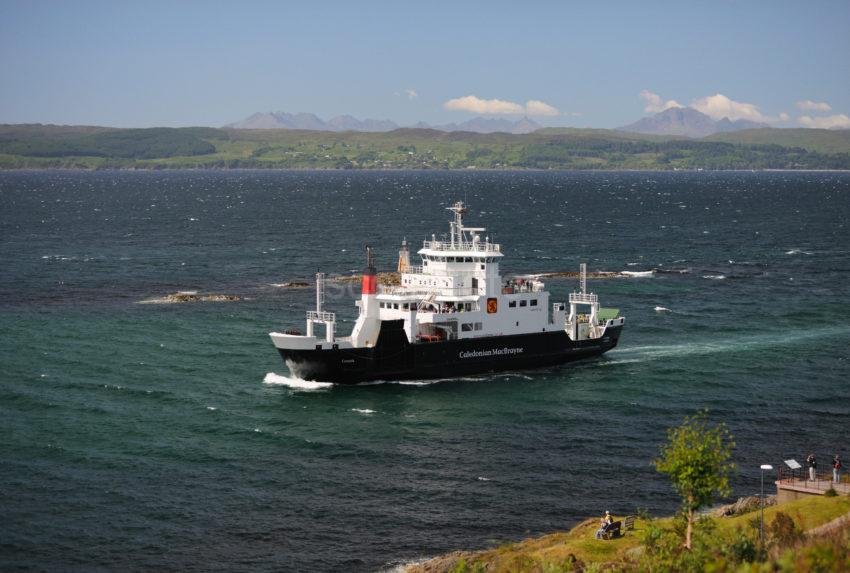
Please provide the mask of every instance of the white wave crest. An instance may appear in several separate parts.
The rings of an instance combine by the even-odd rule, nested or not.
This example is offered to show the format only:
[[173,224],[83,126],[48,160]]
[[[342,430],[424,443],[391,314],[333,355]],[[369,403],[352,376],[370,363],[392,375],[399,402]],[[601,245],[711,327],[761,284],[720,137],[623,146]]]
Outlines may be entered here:
[[716,280],[722,280],[728,278],[724,275],[721,274],[717,275],[703,275],[702,277],[703,279]]
[[633,278],[639,278],[652,277],[655,272],[651,270],[649,271],[622,271],[620,274]]
[[328,382],[320,382],[305,380],[293,377],[284,376],[271,372],[267,373],[263,381],[265,384],[276,385],[283,385],[295,389],[305,391],[310,391],[326,389],[334,385]]
[[669,308],[661,306],[657,306],[653,309],[657,312],[673,312]]
[[351,411],[354,412],[367,415],[375,414],[375,410],[367,409],[356,408],[352,408]]
[[804,251],[800,249],[792,249],[790,250],[785,252],[785,254],[790,255],[796,255],[800,254],[811,255],[814,253],[810,252]]

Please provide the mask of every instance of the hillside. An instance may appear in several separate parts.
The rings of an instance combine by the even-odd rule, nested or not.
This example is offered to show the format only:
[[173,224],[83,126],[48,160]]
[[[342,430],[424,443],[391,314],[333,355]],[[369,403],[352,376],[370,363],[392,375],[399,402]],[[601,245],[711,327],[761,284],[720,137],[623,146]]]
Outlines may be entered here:
[[403,128],[383,133],[315,131],[288,129],[239,130],[235,129],[186,128],[119,129],[92,127],[25,125],[0,125],[0,169],[45,168],[68,168],[91,169],[116,168],[155,169],[186,168],[371,169],[647,169],[656,170],[693,169],[850,169],[850,138],[847,133],[822,130],[752,130],[716,135],[703,140],[592,129],[544,129],[528,134],[447,132],[430,129]]
[[[677,526],[673,517],[650,520],[640,518],[635,521],[635,529],[620,538],[607,541],[594,539],[599,518],[588,519],[566,532],[559,532],[479,551],[459,551],[407,566],[404,573],[451,573],[455,572],[522,573],[543,573],[549,571],[580,571],[584,567],[591,571],[670,570],[668,565],[647,555],[647,541],[656,537],[659,530],[673,530]],[[694,570],[705,570],[713,565],[716,571],[736,571],[735,555],[737,551],[742,562],[768,560],[768,556],[748,555],[743,540],[757,538],[755,511],[736,516],[713,519],[700,529],[705,545],[694,552],[694,557],[702,562],[691,563]],[[771,524],[779,513],[789,516],[798,532],[809,531],[811,539],[818,540],[818,528],[842,516],[850,516],[850,499],[813,496],[765,508],[764,519],[769,536]],[[773,553],[786,559],[804,555],[810,548],[803,543],[795,548],[789,539],[774,541]],[[823,555],[824,561],[830,556],[838,564],[842,556]],[[840,571],[827,565],[821,571]],[[839,540],[846,553],[847,541]],[[813,548],[818,552],[824,552],[822,546]],[[842,534],[850,534],[845,524]],[[653,534],[649,532],[650,527],[657,528]]]
[[769,144],[800,148],[819,153],[850,153],[850,130],[835,130],[802,128],[790,129],[762,128],[764,129],[751,129],[734,132],[720,133],[709,136],[704,140],[731,143],[741,145],[762,145]]

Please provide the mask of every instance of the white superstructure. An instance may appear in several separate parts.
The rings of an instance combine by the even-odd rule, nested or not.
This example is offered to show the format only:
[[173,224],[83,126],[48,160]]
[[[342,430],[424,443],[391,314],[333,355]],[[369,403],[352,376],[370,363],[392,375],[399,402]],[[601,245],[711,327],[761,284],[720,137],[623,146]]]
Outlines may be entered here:
[[[360,348],[373,346],[376,342],[382,321],[403,320],[406,336],[411,344],[564,330],[572,341],[600,338],[608,326],[623,325],[623,317],[600,315],[598,297],[586,290],[586,267],[582,265],[581,291],[570,294],[568,314],[565,302],[552,303],[542,281],[534,277],[503,280],[498,269],[503,254],[500,245],[489,240],[484,228],[463,226],[463,218],[467,210],[461,201],[447,208],[454,214],[448,239],[439,240],[433,235],[418,252],[420,265],[410,264],[405,241],[400,256],[400,284],[393,286],[377,286],[369,252],[370,277],[364,276],[362,297],[357,303],[359,315],[350,336],[338,338],[334,334],[335,316],[322,310],[323,277],[317,280],[317,310],[308,312],[306,337],[293,334],[271,333],[278,348],[312,348],[317,344],[331,342],[338,348]],[[326,336],[322,339],[315,336],[313,330],[316,323],[324,323]]]

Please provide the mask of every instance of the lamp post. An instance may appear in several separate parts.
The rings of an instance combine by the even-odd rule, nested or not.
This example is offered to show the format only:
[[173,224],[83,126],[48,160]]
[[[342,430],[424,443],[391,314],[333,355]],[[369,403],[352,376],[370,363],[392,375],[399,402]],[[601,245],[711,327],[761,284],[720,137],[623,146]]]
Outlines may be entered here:
[[768,464],[763,464],[760,466],[761,472],[761,494],[760,498],[761,502],[760,534],[760,540],[762,547],[764,544],[764,473],[767,469],[767,471],[773,470],[773,466]]

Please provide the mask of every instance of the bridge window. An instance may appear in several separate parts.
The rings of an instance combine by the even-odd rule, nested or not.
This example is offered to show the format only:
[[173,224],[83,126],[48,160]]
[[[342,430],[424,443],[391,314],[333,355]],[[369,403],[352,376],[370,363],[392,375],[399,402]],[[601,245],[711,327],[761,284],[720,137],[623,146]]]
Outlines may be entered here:
[[530,306],[537,306],[538,302],[538,300],[536,299],[531,299],[530,302]]
[[514,300],[509,302],[509,307],[511,308],[515,308],[516,306],[516,301]]
[[527,300],[523,299],[522,301],[521,299],[519,306],[522,307],[526,307],[527,305]]
[[474,330],[476,331],[481,331],[483,326],[481,322],[477,322],[475,323],[474,324]]
[[461,327],[462,332],[468,332],[473,331],[473,324],[471,323],[463,323],[462,322]]
[[393,303],[393,308],[397,310],[398,308],[399,310],[399,304],[397,303]]

